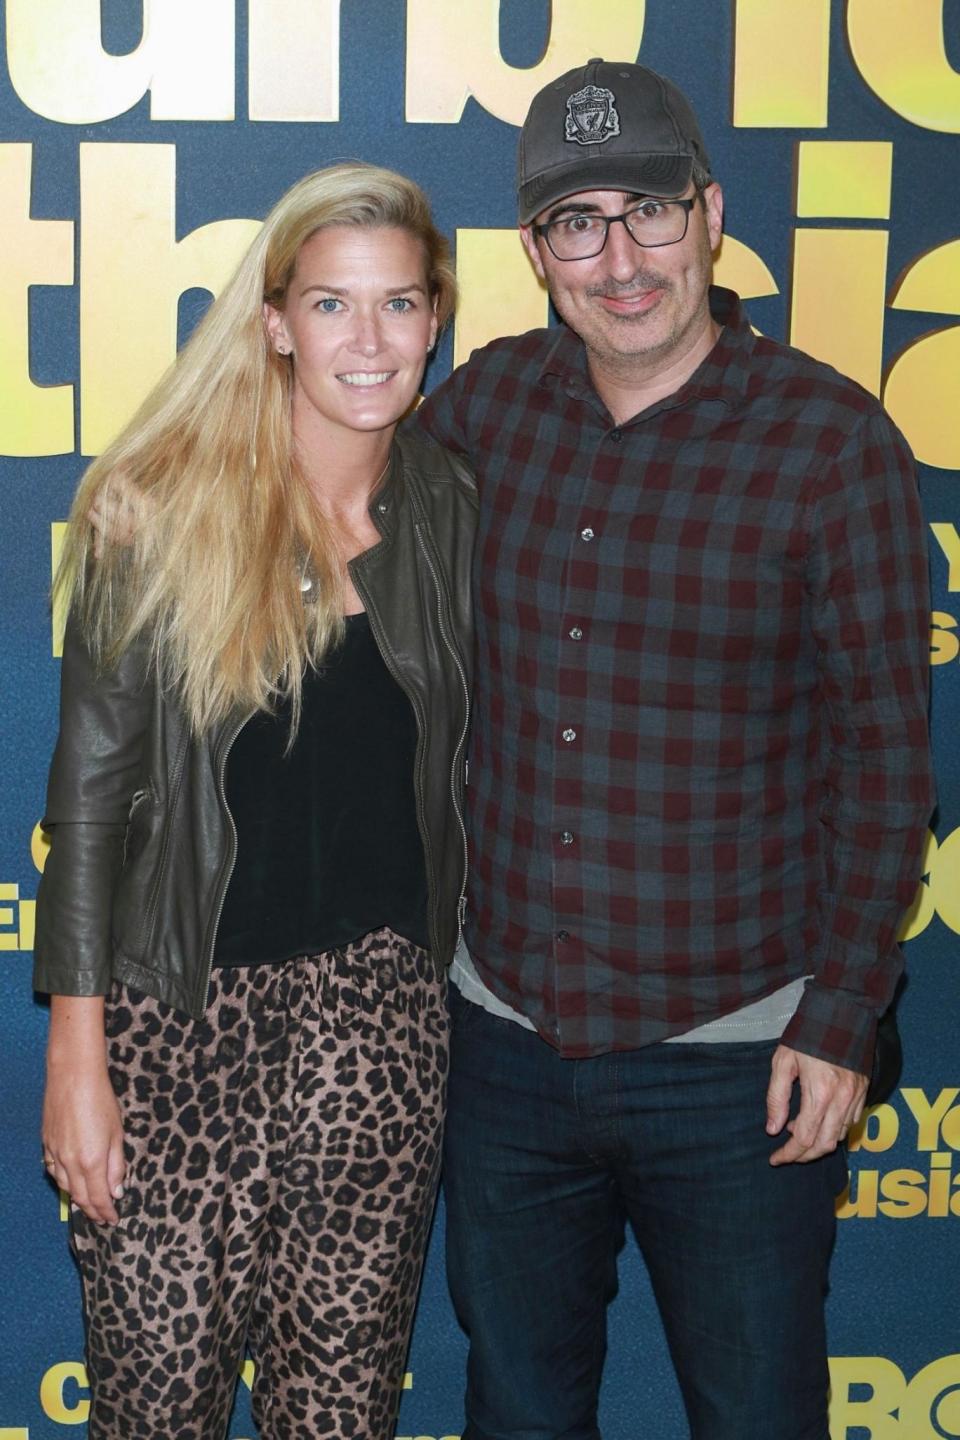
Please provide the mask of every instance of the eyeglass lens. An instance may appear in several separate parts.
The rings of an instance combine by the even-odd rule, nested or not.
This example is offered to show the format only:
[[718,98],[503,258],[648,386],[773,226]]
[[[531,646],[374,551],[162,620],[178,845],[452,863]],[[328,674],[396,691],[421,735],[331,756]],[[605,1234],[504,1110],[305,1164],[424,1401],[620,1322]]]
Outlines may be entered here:
[[688,213],[686,206],[668,202],[646,201],[621,215],[609,217],[597,214],[578,214],[562,218],[546,227],[546,237],[553,252],[559,259],[586,258],[599,253],[604,248],[609,224],[622,221],[635,241],[642,246],[653,247],[677,242],[684,237],[687,225]]

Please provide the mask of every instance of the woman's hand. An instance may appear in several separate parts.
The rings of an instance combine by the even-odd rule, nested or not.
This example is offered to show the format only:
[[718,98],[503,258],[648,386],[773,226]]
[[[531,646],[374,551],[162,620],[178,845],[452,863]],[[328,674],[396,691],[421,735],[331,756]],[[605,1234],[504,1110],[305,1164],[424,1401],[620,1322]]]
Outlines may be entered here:
[[88,1217],[98,1223],[116,1224],[119,1218],[114,1202],[122,1196],[125,1171],[121,1114],[107,1071],[102,997],[53,996],[51,1002],[51,1021],[42,1130],[44,1162],[48,1172]]
[[109,482],[95,498],[88,513],[88,518],[93,529],[93,545],[95,558],[101,558],[108,545],[124,548],[132,544],[137,531],[144,517],[151,510],[152,502],[126,480],[121,472],[112,476]]

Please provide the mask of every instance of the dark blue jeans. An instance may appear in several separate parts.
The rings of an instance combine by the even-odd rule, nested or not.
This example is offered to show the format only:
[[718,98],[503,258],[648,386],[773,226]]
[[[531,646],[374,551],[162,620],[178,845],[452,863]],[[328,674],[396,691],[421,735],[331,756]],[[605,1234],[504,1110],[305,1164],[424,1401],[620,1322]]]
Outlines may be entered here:
[[774,1043],[660,1045],[581,1060],[562,1059],[535,1034],[463,1000],[451,986],[453,1026],[445,1164],[448,1276],[457,1313],[470,1339],[464,1440],[599,1440],[596,1411],[606,1343],[606,1308],[616,1284],[616,1254],[626,1220],[633,1229],[648,1268],[686,1407],[692,1440],[829,1440],[824,1299],[834,1230],[834,1200],[847,1179],[841,1152],[808,1164],[771,1168],[767,1157],[783,1140],[765,1134],[765,1095]]

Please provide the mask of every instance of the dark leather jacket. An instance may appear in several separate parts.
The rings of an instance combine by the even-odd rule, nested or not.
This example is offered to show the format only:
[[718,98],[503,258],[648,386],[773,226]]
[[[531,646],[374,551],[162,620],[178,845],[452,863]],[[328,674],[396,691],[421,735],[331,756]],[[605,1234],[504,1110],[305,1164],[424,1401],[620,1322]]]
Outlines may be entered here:
[[[198,1018],[204,1010],[219,917],[235,858],[237,837],[225,799],[224,776],[230,746],[249,716],[241,713],[196,740],[178,706],[146,670],[144,652],[131,646],[113,672],[97,673],[75,625],[68,622],[62,664],[60,733],[51,768],[44,825],[53,838],[37,902],[34,985],[43,992],[84,996],[105,993],[116,978]],[[466,849],[462,812],[471,661],[470,566],[476,519],[476,491],[466,466],[426,439],[405,435],[396,440],[389,476],[369,510],[383,540],[349,564],[383,659],[413,705],[418,728],[415,778],[416,804],[428,875],[431,948],[439,972],[453,955],[462,918]]]

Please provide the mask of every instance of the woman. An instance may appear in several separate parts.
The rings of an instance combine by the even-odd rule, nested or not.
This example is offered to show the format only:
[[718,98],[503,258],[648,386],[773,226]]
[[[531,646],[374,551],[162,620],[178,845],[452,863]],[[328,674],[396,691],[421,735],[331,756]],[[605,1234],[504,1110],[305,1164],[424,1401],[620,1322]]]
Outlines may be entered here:
[[[72,1197],[72,1230],[87,1314],[91,1439],[222,1437],[246,1341],[257,1364],[252,1404],[262,1437],[391,1435],[439,1162],[446,1066],[443,972],[457,941],[465,855],[461,805],[468,708],[469,570],[476,497],[461,464],[423,441],[394,438],[397,423],[416,397],[426,357],[455,302],[452,270],[421,190],[394,173],[352,163],[307,176],[284,197],[180,358],[121,437],[88,472],[75,501],[62,582],[73,590],[63,661],[60,735],[50,774],[46,823],[53,839],[38,902],[35,984],[52,995],[43,1138],[47,1170]],[[109,506],[115,476],[140,502],[134,533],[96,553],[90,511]]]

